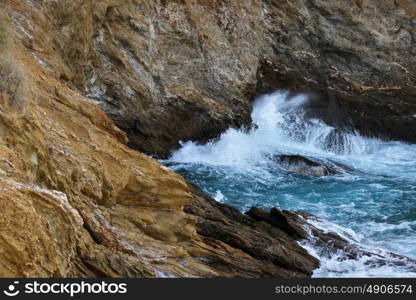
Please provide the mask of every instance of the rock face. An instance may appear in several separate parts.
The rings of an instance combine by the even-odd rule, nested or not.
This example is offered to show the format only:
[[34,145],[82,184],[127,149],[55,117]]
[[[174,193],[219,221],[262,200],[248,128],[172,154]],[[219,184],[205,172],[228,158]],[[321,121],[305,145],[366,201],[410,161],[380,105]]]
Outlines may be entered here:
[[250,100],[255,89],[259,50],[256,46],[261,38],[261,27],[257,20],[261,12],[260,1],[223,1],[216,3],[201,1],[76,0],[52,1],[7,1],[5,5],[13,6],[12,17],[20,30],[19,34],[35,56],[39,58],[54,76],[65,82],[71,87],[97,102],[122,130],[127,132],[132,147],[147,153],[167,156],[170,149],[178,146],[178,140],[206,140],[217,135],[230,126],[239,127],[250,122]]
[[[371,267],[385,266],[398,267],[404,267],[409,272],[415,272],[415,260],[407,257],[387,252],[379,253],[363,248],[354,242],[351,237],[344,237],[337,233],[323,229],[318,225],[323,222],[317,217],[302,211],[293,212],[274,208],[269,212],[257,208],[253,208],[247,212],[250,217],[258,221],[262,221],[282,230],[290,235],[294,239],[302,240],[303,242],[312,246],[321,259],[335,260],[342,262],[349,260],[365,259],[365,264]],[[331,268],[331,266],[326,266],[326,268]]]
[[[229,207],[220,205],[155,160],[128,148],[126,135],[91,101],[56,78],[51,68],[22,43],[15,27],[7,17],[2,17],[0,24],[0,202],[2,216],[0,220],[0,277],[237,277],[308,277],[319,264],[318,260],[311,256],[285,232],[258,222]],[[9,1],[17,6],[1,6],[15,17],[22,2]]]
[[[183,206],[191,203],[193,198],[186,184],[180,176],[171,172],[153,160],[125,147],[126,137],[97,106],[50,76],[23,47],[11,39],[9,46],[13,51],[1,52],[0,67],[1,71],[21,68],[19,73],[2,72],[1,81],[8,85],[0,91],[0,205],[2,212],[0,223],[0,277],[49,277],[90,276],[131,277],[156,276],[158,271],[181,276],[200,276],[213,273],[208,270],[183,270],[176,261],[182,255],[184,260],[190,259],[182,247],[173,247],[172,245],[184,243],[195,235],[193,227],[194,221],[181,210]],[[159,267],[153,262],[160,259],[160,255],[166,258],[166,263]],[[18,90],[22,101],[16,102],[12,92]]]
[[309,105],[311,115],[322,118],[329,124],[341,129],[355,128],[364,134],[415,142],[415,137],[408,128],[416,128],[416,67],[415,38],[416,6],[412,0],[351,1],[291,0],[222,1],[102,0],[24,1],[4,0],[1,6],[10,8],[16,32],[29,50],[49,72],[75,90],[96,101],[129,137],[129,145],[138,150],[164,157],[183,140],[207,141],[229,127],[237,127],[250,124],[251,102],[257,94],[283,88],[310,93],[312,100]]
[[415,128],[416,94],[416,51],[414,46],[416,37],[416,3],[411,0],[392,1],[388,0],[377,1],[361,0],[352,1],[290,0],[264,0],[263,5],[264,46],[265,51],[264,58],[259,68],[258,92],[267,92],[278,87],[291,89],[295,91],[309,91],[313,99],[310,103],[311,116],[319,117],[331,125],[343,129],[350,129],[351,125],[365,135],[416,142],[416,138],[409,128]]

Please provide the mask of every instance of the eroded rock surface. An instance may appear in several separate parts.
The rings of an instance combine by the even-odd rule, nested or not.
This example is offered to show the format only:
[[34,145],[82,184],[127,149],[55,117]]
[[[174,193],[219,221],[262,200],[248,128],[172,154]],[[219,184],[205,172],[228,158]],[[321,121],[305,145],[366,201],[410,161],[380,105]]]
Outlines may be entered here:
[[307,253],[296,241],[293,237],[290,228],[273,226],[273,223],[258,222],[249,215],[245,215],[231,207],[217,202],[203,193],[195,186],[190,183],[195,199],[193,204],[185,208],[186,212],[197,217],[196,229],[198,233],[207,244],[218,250],[222,255],[212,255],[205,258],[206,262],[225,274],[240,277],[303,277],[310,276],[313,270],[319,266],[319,261]]
[[[218,205],[215,201],[189,186],[182,177],[163,166],[153,159],[128,148],[126,135],[90,100],[57,79],[44,63],[22,43],[15,26],[1,27],[11,21],[6,18],[0,24],[0,206],[2,216],[0,220],[0,277],[273,277],[307,277],[319,263],[288,235],[269,226],[259,226],[251,219],[230,207]],[[9,7],[2,5],[13,16],[24,3],[11,0],[17,6]]]
[[3,5],[13,6],[11,15],[18,26],[18,33],[31,52],[40,59],[51,73],[74,89],[95,100],[122,130],[127,132],[132,147],[147,153],[167,156],[172,148],[177,147],[179,140],[207,140],[217,135],[230,126],[239,127],[250,122],[250,100],[255,89],[259,50],[257,46],[261,38],[261,28],[258,22],[261,11],[260,1],[163,1],[111,0],[17,1],[7,0]]
[[282,167],[289,172],[318,176],[322,176],[333,175],[338,172],[333,167],[310,159],[300,155],[275,155],[271,158]]
[[[361,130],[411,141],[414,137],[415,89],[414,39],[415,7],[412,1],[354,1],[353,5],[344,1],[213,1],[65,0],[60,1],[2,0],[0,4],[0,206],[0,277],[92,277],[96,276],[119,277],[215,277],[308,277],[319,262],[296,243],[299,231],[276,210],[272,222],[241,214],[233,208],[219,204],[152,159],[128,148],[126,132],[130,140],[129,145],[145,152],[165,156],[182,140],[207,140],[230,126],[238,127],[250,122],[250,102],[256,93],[289,86],[299,91],[310,90],[317,95],[311,103],[316,114],[346,116]],[[97,104],[112,118],[104,114]]]
[[416,7],[413,0],[383,1],[357,0],[352,1],[290,0],[214,1],[82,0],[40,1],[3,0],[1,6],[10,8],[16,32],[27,48],[50,73],[84,95],[95,100],[129,137],[131,146],[144,152],[164,157],[183,140],[207,141],[230,127],[239,127],[250,123],[251,102],[257,94],[285,88],[295,91],[309,92],[312,99],[308,110],[313,117],[319,117],[329,124],[341,129],[357,128],[363,134],[416,142],[413,132],[416,124],[416,56],[415,49]]
[[409,128],[416,129],[415,113],[416,109],[416,54],[415,50],[416,32],[416,6],[413,0],[392,1],[388,0],[377,1],[365,0],[346,1],[296,0],[264,0],[263,5],[264,47],[266,53],[259,69],[258,92],[267,92],[278,87],[293,89],[293,91],[310,91],[312,100],[309,104],[309,111],[312,117],[319,117],[329,124],[336,127],[349,130],[353,127],[366,135],[416,142],[416,138]]
[[[265,222],[288,233],[293,239],[300,240],[302,244],[312,247],[320,259],[331,260],[347,263],[348,260],[363,260],[367,266],[375,268],[382,266],[400,267],[409,272],[416,272],[415,265],[416,261],[408,257],[384,251],[381,253],[374,249],[366,249],[346,233],[345,237],[335,232],[325,229],[325,224],[317,217],[306,212],[300,211],[295,212],[273,208],[269,212],[258,208],[252,208],[246,213],[252,218],[256,220]],[[324,266],[330,270],[332,266]],[[339,269],[334,272],[342,272]]]

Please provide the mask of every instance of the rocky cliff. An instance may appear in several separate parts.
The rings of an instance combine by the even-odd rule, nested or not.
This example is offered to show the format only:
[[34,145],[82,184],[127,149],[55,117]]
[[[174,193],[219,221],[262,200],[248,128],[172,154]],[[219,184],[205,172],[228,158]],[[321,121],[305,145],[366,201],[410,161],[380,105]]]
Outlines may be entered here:
[[355,129],[367,136],[376,136],[380,138],[415,142],[415,136],[409,128],[416,129],[416,54],[415,50],[416,34],[416,3],[411,0],[391,0],[373,1],[369,0],[343,1],[300,0],[294,1],[271,0],[263,2],[265,42],[265,56],[259,69],[258,91],[269,91],[277,87],[310,92],[314,101],[310,104],[310,113],[343,130]]
[[[44,61],[40,56],[36,44],[27,44],[32,35],[44,28],[42,41],[50,47],[59,47],[50,38],[51,21],[39,12],[41,2],[35,1],[29,7],[27,1],[3,1],[0,36],[0,190],[0,277],[169,277],[173,276],[188,277],[236,276],[255,277],[271,276],[278,277],[306,277],[318,266],[318,261],[307,253],[297,242],[282,230],[258,227],[256,221],[229,207],[216,205],[214,201],[188,185],[182,177],[170,171],[156,161],[127,147],[127,137],[96,104],[68,85],[56,71],[62,65]],[[222,234],[213,237],[199,230],[197,224],[204,220]],[[45,49],[43,55],[51,54]]]
[[412,0],[353,1],[287,0],[202,1],[92,0],[33,1],[4,0],[2,5],[13,10],[10,14],[20,39],[29,51],[54,77],[85,96],[96,101],[129,137],[129,145],[143,152],[165,156],[183,140],[207,141],[229,127],[239,127],[250,123],[250,103],[257,94],[280,88],[311,93],[314,99],[311,111],[332,125],[346,130],[353,127],[367,135],[416,142],[408,127],[415,128],[416,99],[415,39],[416,6]]
[[343,1],[230,1],[60,0],[1,0],[0,5],[0,200],[0,277],[29,276],[33,277],[106,276],[113,277],[190,276],[305,277],[320,263],[297,244],[300,235],[293,235],[293,228],[260,218],[258,214],[245,215],[227,206],[220,205],[156,161],[128,147],[164,157],[183,140],[206,141],[230,126],[250,126],[251,102],[256,94],[278,88],[291,88],[295,91],[309,91],[314,97],[312,114],[338,116],[327,121],[343,128],[352,125],[365,133],[406,140],[414,138],[408,131],[415,126],[415,59],[414,46],[416,9],[412,1],[354,1],[353,6]]

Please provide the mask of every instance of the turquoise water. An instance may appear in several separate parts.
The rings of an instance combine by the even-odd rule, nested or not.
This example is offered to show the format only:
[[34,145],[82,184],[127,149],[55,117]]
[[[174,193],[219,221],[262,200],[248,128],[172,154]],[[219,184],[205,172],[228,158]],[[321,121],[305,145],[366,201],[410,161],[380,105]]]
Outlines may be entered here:
[[[198,145],[192,142],[184,143],[181,149],[175,152],[167,163],[170,167],[201,187],[218,201],[231,205],[243,211],[255,206],[269,209],[273,207],[294,210],[304,210],[316,215],[325,221],[322,226],[335,231],[346,232],[358,243],[364,247],[381,252],[389,251],[416,258],[416,145],[410,145],[398,142],[386,142],[376,139],[364,138],[352,131],[348,133],[340,133],[318,119],[307,119],[301,107],[308,101],[307,96],[301,95],[290,98],[284,91],[259,97],[254,104],[252,118],[257,127],[249,132],[231,129],[225,132],[218,140],[205,145]],[[290,173],[269,158],[274,154],[298,154],[325,162],[335,162],[349,167],[335,175],[321,177]],[[416,276],[394,267],[386,267],[371,269],[362,262],[341,263],[329,261],[316,272],[315,276]]]

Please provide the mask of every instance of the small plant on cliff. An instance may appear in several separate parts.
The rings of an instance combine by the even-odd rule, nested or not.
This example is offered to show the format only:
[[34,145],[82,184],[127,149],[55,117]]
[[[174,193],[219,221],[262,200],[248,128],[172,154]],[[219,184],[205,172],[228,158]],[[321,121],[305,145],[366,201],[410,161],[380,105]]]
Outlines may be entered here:
[[25,77],[22,69],[12,58],[10,54],[10,36],[8,31],[9,25],[7,21],[4,17],[0,16],[0,106],[2,110],[12,108],[21,111],[23,108],[26,97]]
[[0,15],[0,53],[4,52],[7,48],[9,44],[10,39],[9,34],[7,28],[8,28],[6,19]]
[[24,103],[26,92],[23,73],[18,65],[12,61],[9,61],[3,57],[0,56],[0,105],[7,109],[8,108],[22,109]]

